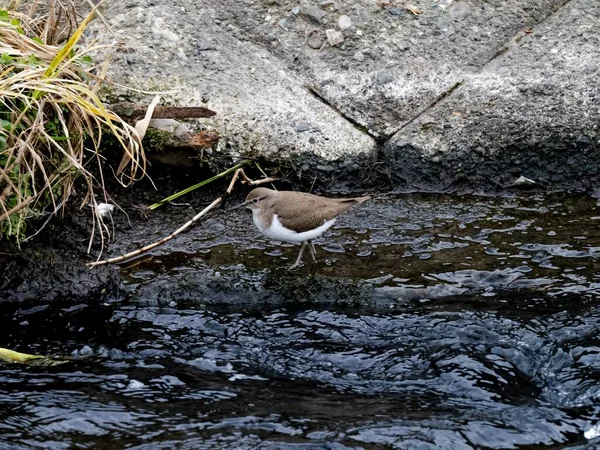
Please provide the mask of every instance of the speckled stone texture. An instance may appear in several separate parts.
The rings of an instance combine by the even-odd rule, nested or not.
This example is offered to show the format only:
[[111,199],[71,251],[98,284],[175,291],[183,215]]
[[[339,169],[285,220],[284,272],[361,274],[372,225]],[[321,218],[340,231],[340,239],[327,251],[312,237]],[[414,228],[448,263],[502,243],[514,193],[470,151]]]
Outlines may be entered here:
[[[184,105],[204,105],[218,112],[216,118],[204,122],[222,133],[220,150],[230,154],[261,156],[273,162],[284,161],[298,173],[310,172],[339,183],[360,183],[374,165],[395,187],[425,189],[480,188],[507,189],[521,174],[550,189],[594,187],[599,164],[598,149],[600,47],[597,26],[600,15],[598,3],[587,0],[511,0],[495,2],[444,0],[411,2],[414,13],[395,5],[382,6],[371,0],[352,0],[335,2],[272,0],[218,0],[154,2],[150,0],[110,1],[103,11],[115,34],[107,33],[100,20],[93,23],[88,36],[107,43],[117,38],[125,44],[117,53],[110,75],[113,80],[141,89],[168,90],[167,101]],[[341,31],[344,41],[332,47],[327,40],[328,30]]]

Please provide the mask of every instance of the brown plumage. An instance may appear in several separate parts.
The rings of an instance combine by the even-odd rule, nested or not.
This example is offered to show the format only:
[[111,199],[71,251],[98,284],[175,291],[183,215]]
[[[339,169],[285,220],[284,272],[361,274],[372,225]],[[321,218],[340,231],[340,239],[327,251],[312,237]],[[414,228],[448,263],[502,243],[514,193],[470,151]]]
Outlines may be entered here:
[[[303,242],[297,261],[292,267],[296,267],[300,262],[304,248],[307,242],[311,243],[311,254],[316,262],[315,251],[311,239],[318,236],[331,226],[337,217],[354,205],[362,203],[370,198],[369,196],[353,198],[342,198],[338,199],[323,197],[311,194],[291,191],[277,191],[261,187],[253,190],[249,193],[244,204],[253,211],[253,218],[256,225],[265,235],[274,239],[292,242]],[[279,223],[288,230],[292,230],[291,235],[285,236],[281,234],[275,235],[277,227],[272,226],[275,215]]]

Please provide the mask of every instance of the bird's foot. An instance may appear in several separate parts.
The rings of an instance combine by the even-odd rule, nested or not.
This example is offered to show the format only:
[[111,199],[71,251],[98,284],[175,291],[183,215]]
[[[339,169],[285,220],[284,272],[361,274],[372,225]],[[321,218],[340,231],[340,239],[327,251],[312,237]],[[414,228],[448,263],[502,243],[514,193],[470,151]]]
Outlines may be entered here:
[[290,271],[295,269],[299,267],[305,265],[301,262],[298,262],[297,260],[297,262],[291,265],[287,270]]

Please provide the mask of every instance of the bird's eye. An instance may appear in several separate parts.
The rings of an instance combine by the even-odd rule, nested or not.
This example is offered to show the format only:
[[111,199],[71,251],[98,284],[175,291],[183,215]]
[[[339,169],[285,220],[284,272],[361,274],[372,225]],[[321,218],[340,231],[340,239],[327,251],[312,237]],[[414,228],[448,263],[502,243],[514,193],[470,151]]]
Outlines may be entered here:
[[254,198],[252,201],[252,203],[256,204],[257,202],[258,204],[259,200],[258,198]]

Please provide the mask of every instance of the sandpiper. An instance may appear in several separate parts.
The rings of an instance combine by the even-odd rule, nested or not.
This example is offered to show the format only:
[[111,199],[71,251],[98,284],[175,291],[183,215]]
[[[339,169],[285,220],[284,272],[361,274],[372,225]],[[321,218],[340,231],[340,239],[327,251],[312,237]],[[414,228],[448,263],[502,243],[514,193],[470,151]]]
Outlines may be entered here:
[[297,268],[301,261],[304,250],[308,242],[313,262],[316,262],[316,251],[311,240],[320,236],[335,223],[338,216],[353,206],[370,199],[368,196],[353,198],[328,198],[306,193],[290,191],[277,191],[261,187],[251,191],[242,205],[252,210],[254,224],[267,237],[274,240],[297,243],[303,243],[296,261],[289,269]]

